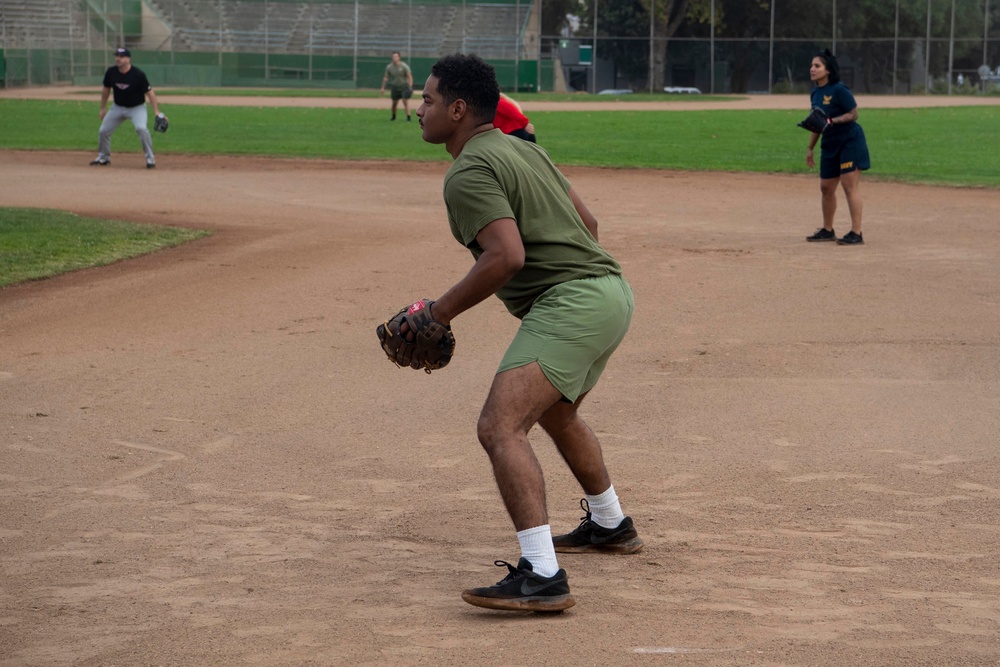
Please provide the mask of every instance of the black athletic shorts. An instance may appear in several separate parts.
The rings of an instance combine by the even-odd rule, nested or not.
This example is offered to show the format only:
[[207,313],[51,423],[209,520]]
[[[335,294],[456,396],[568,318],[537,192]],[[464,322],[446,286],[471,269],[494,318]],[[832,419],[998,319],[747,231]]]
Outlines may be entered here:
[[865,136],[862,127],[856,122],[851,125],[850,132],[843,138],[829,144],[825,139],[821,146],[820,175],[821,179],[828,179],[839,178],[842,174],[851,172],[857,169],[864,171],[870,168],[870,158]]

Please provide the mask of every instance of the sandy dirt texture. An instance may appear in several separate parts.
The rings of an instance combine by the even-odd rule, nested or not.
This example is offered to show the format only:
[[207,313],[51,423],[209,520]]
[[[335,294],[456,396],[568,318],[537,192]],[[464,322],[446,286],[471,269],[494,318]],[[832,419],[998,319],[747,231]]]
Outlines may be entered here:
[[[647,547],[632,556],[562,555],[578,605],[558,616],[492,612],[462,603],[461,589],[495,583],[507,572],[493,560],[517,561],[518,545],[474,430],[479,409],[516,322],[494,298],[454,320],[458,352],[449,368],[428,375],[388,364],[376,343],[374,327],[413,298],[438,296],[468,271],[473,259],[449,234],[440,189],[447,164],[371,163],[163,155],[149,172],[138,153],[116,153],[109,168],[88,167],[92,154],[5,150],[0,153],[0,205],[53,207],[93,216],[212,229],[213,236],[161,253],[0,291],[0,666],[186,665],[514,666],[529,665],[983,666],[1000,664],[1000,458],[996,452],[1000,423],[1000,191],[865,182],[865,247],[804,242],[820,221],[817,177],[565,168],[601,224],[601,240],[621,262],[637,296],[633,329],[581,411],[599,436],[625,511],[634,518]],[[546,475],[551,524],[557,533],[577,526],[581,493],[544,433],[530,434]],[[836,231],[848,231],[846,205],[841,195]]]

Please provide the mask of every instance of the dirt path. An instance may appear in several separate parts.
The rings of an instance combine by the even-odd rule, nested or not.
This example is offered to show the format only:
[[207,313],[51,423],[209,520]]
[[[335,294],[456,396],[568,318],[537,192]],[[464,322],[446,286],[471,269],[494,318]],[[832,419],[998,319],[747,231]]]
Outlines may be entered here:
[[[439,190],[445,164],[352,163],[172,156],[153,173],[142,168],[142,155],[122,155],[107,169],[88,168],[89,153],[0,152],[0,206],[52,206],[90,215],[213,228],[215,236],[151,256],[0,291],[0,665],[811,665],[996,665],[1000,657],[1000,575],[998,569],[1000,333],[998,192],[867,183],[865,248],[804,243],[819,214],[815,178],[568,168],[568,175],[602,221],[602,239],[624,266],[638,299],[634,327],[584,411],[601,438],[627,513],[633,514],[648,546],[640,556],[562,558],[579,604],[553,618],[492,613],[463,604],[458,592],[502,578],[492,560],[517,558],[517,544],[475,436],[475,416],[515,323],[494,300],[455,320],[459,354],[450,367],[431,376],[391,367],[376,346],[373,327],[410,298],[438,295],[468,270],[472,260],[448,234]],[[536,451],[547,473],[552,525],[560,531],[576,526],[580,493],[544,436],[535,434]]]

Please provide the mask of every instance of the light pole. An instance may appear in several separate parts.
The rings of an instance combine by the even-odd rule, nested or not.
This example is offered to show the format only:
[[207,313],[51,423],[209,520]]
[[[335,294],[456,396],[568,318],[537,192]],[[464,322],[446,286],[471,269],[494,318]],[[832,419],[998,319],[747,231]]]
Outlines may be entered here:
[[929,94],[931,92],[930,69],[931,35],[931,4],[932,0],[927,0],[927,14],[926,37],[925,60],[925,92]]
[[769,51],[768,85],[768,93],[772,93],[773,71],[774,37],[775,13],[775,0],[771,0],[770,5],[770,28]]
[[597,92],[596,72],[597,68],[597,35],[598,13],[598,0],[594,0],[593,9],[593,30],[592,41],[591,76],[592,82],[591,86],[593,94]]
[[892,94],[896,95],[896,83],[898,67],[898,50],[899,28],[900,1],[896,0],[895,15],[894,43],[893,60],[892,85]]
[[949,42],[948,82],[947,90],[949,96],[952,94],[952,82],[954,54],[954,39],[955,17],[955,0],[952,0],[951,15],[951,22]]
[[650,41],[649,48],[649,63],[648,67],[649,77],[649,91],[651,95],[654,90],[655,66],[655,0],[650,0],[650,18],[649,37]]
[[714,94],[715,90],[715,50],[714,46],[715,26],[715,0],[711,0],[710,21],[710,94]]

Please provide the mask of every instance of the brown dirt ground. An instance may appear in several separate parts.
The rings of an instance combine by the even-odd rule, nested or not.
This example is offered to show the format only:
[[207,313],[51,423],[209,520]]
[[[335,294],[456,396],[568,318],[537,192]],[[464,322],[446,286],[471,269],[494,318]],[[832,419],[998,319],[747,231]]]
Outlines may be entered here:
[[[411,298],[438,295],[468,270],[472,260],[448,234],[439,190],[446,165],[273,160],[164,155],[155,173],[143,169],[141,154],[117,154],[110,169],[89,169],[90,153],[0,152],[0,205],[54,207],[89,215],[214,229],[214,236],[158,254],[0,291],[0,664],[5,665],[899,665],[1000,665],[1000,466],[996,446],[1000,422],[1000,192],[865,182],[866,247],[804,243],[820,214],[816,177],[565,169],[602,222],[602,241],[622,262],[637,296],[634,328],[583,410],[602,440],[626,512],[634,516],[648,547],[635,556],[563,556],[578,606],[554,617],[488,612],[462,603],[460,589],[494,582],[504,574],[491,561],[517,558],[517,543],[475,436],[475,418],[515,322],[494,299],[455,320],[459,353],[449,368],[429,376],[386,364],[373,336],[376,323]],[[537,433],[536,450],[547,475],[551,522],[558,532],[576,526],[580,493],[547,440]],[[847,231],[844,202],[836,228]]]

